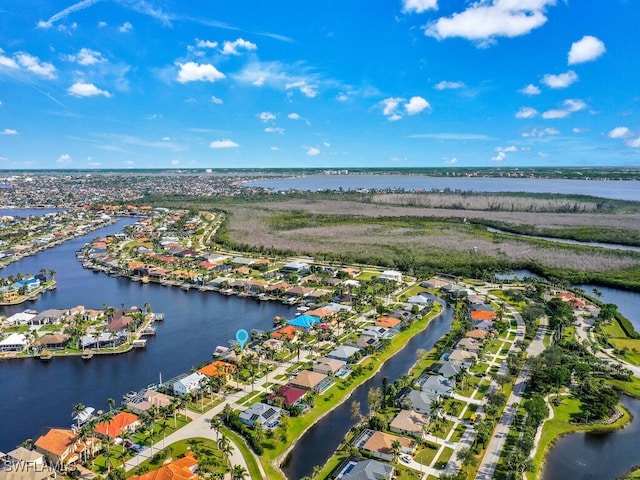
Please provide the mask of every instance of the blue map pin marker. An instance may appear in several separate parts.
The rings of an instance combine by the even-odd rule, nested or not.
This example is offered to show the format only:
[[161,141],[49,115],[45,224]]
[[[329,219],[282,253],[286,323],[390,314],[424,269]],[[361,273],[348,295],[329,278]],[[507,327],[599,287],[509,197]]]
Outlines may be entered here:
[[247,331],[243,329],[239,329],[236,333],[236,339],[240,345],[241,349],[242,350],[243,350],[245,345],[249,339],[249,335]]

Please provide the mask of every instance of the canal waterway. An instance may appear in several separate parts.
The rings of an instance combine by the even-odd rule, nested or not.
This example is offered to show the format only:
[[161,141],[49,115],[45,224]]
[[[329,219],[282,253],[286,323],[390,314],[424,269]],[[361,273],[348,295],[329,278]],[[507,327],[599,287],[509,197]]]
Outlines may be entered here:
[[636,181],[584,180],[558,179],[505,178],[481,177],[433,177],[425,175],[387,175],[364,174],[360,175],[313,175],[261,180],[248,182],[247,185],[269,188],[279,191],[291,189],[313,191],[324,190],[385,189],[402,189],[412,191],[450,190],[484,192],[518,192],[586,195],[623,200],[640,201],[640,184]]
[[367,409],[367,395],[370,387],[381,387],[383,378],[387,378],[390,383],[407,372],[416,361],[416,351],[421,348],[430,350],[438,339],[442,337],[449,329],[453,320],[453,309],[436,297],[430,297],[444,306],[442,313],[432,320],[424,330],[409,340],[403,349],[384,363],[380,370],[370,379],[355,389],[350,398],[330,412],[304,434],[291,452],[282,468],[289,479],[297,479],[310,475],[315,465],[324,465],[341,443],[349,431],[355,424],[357,420],[351,418],[351,402],[359,401],[364,414]]
[[543,476],[543,480],[613,480],[640,462],[640,453],[637,448],[640,443],[640,400],[624,396],[621,402],[631,413],[633,417],[632,423],[620,430],[603,434],[575,433],[559,439],[549,453],[546,463]]
[[124,226],[136,220],[123,218],[116,223],[9,265],[0,272],[2,276],[19,273],[37,273],[43,268],[57,270],[57,290],[43,293],[36,301],[0,309],[0,315],[7,315],[30,308],[40,311],[50,308],[65,308],[81,305],[91,308],[102,308],[104,303],[120,308],[121,304],[142,306],[148,302],[155,311],[165,313],[165,322],[157,324],[157,335],[149,339],[146,349],[110,356],[96,356],[88,362],[78,357],[56,358],[46,364],[36,359],[0,360],[0,451],[9,451],[25,439],[37,437],[43,428],[48,426],[69,427],[72,422],[72,406],[79,402],[100,409],[106,408],[107,397],[119,402],[124,393],[159,381],[159,374],[165,380],[209,359],[216,345],[227,345],[239,328],[269,330],[275,315],[291,318],[295,315],[295,308],[277,303],[223,296],[213,292],[188,291],[156,284],[144,284],[83,269],[75,254],[85,243],[99,236],[120,232]]

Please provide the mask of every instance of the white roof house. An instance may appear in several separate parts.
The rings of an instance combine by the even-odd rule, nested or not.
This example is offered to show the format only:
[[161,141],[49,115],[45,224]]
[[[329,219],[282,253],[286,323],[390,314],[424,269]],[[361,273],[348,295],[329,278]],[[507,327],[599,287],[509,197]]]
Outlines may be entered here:
[[195,372],[177,381],[173,385],[173,389],[176,394],[182,397],[192,392],[200,387],[202,381],[207,377],[199,372]]
[[252,427],[256,423],[260,423],[264,428],[271,429],[277,426],[282,410],[283,409],[260,402],[253,405],[246,410],[240,413],[239,417],[242,422]]
[[0,341],[0,352],[22,352],[28,345],[25,335],[20,333],[13,333],[4,339],[5,340]]
[[397,271],[387,270],[382,273],[379,278],[381,280],[390,281],[401,282],[402,280],[402,275],[401,273]]
[[24,312],[19,312],[12,315],[5,320],[5,323],[11,325],[23,325],[29,323],[31,319],[35,317],[37,313],[30,313],[26,311],[22,311]]

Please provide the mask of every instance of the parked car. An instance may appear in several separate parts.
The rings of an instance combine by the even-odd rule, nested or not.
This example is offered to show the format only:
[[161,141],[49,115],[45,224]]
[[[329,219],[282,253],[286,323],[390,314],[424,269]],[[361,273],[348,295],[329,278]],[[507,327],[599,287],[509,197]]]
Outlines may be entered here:
[[404,454],[400,456],[400,460],[405,463],[410,464],[413,460],[411,456],[407,454]]

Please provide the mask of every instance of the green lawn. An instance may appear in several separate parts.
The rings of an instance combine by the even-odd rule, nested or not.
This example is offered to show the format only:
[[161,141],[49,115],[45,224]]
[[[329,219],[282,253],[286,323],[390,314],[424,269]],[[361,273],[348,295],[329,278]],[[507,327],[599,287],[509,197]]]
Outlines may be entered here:
[[432,463],[436,454],[438,453],[439,446],[428,442],[425,447],[420,447],[416,452],[414,456],[415,461],[422,464],[429,467]]
[[453,453],[453,449],[449,447],[445,447],[443,450],[434,466],[437,469],[441,470],[445,468],[447,464]]
[[261,479],[262,477],[256,458],[252,452],[246,444],[246,441],[234,432],[225,427],[221,427],[221,432],[226,436],[237,446],[246,462],[249,470],[249,475],[252,480]]

